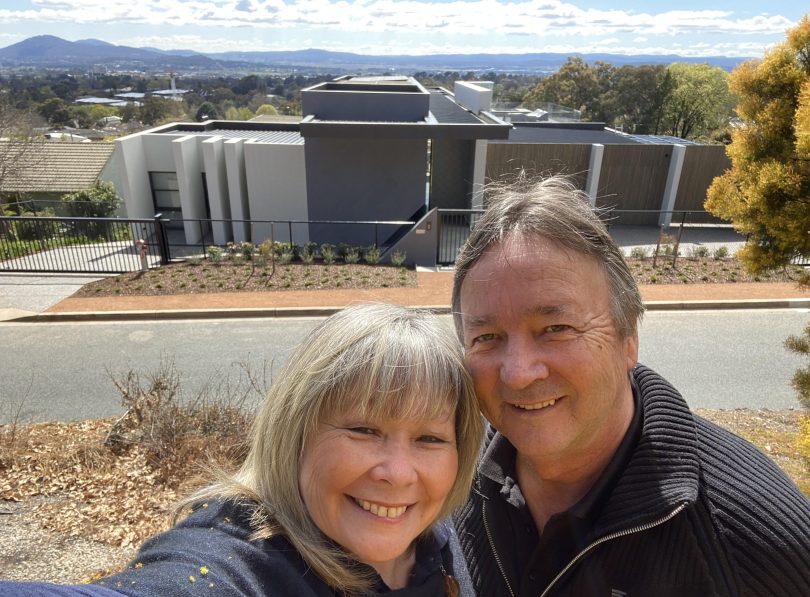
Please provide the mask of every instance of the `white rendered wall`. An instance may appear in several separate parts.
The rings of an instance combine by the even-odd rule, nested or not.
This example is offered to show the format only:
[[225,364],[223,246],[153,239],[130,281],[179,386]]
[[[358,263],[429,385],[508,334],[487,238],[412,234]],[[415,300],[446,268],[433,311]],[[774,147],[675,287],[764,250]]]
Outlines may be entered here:
[[[492,91],[491,82],[478,82],[456,81],[454,85],[454,95],[457,103],[477,114],[491,109],[492,95]],[[489,83],[489,87],[485,84]]]
[[595,207],[600,178],[604,152],[604,144],[592,144],[590,153],[588,174],[586,184],[585,191],[588,195],[591,207]]
[[[208,190],[208,195],[211,220],[231,220],[231,215],[223,143],[222,137],[216,136],[203,140],[201,146]],[[213,240],[214,244],[223,245],[233,239],[230,222],[212,221]]]
[[686,145],[676,144],[672,146],[672,151],[668,173],[661,208],[662,212],[659,217],[659,225],[667,228],[671,225],[672,219],[672,212],[675,204],[684,161],[686,150]]
[[[265,144],[248,141],[244,143],[244,155],[250,215],[252,220],[308,220],[304,145]],[[277,241],[290,242],[287,225],[276,225],[275,230],[271,230],[271,225],[254,223],[252,229],[253,243],[258,244],[270,237]],[[293,224],[293,241],[300,245],[310,241],[308,226],[304,224]]]
[[[250,215],[245,169],[244,148],[244,139],[228,139],[223,146],[230,202],[231,216],[234,220],[250,220]],[[250,231],[250,226],[248,222],[233,222],[233,228],[234,242],[239,242],[251,240]]]
[[480,139],[475,141],[472,189],[471,204],[471,209],[483,209],[483,202],[486,164],[488,141]]
[[[189,135],[184,137],[176,138],[171,142],[178,181],[182,213],[184,219],[205,219],[207,214],[205,208],[205,196],[202,181],[202,175],[203,167],[199,136]],[[200,243],[208,229],[208,225],[202,225],[198,222],[186,221],[184,225],[186,240],[190,245]]]
[[126,207],[128,218],[150,218],[154,216],[154,206],[148,174],[146,167],[143,146],[144,135],[132,135],[116,140],[116,152],[120,154],[122,164],[121,173],[122,194]]

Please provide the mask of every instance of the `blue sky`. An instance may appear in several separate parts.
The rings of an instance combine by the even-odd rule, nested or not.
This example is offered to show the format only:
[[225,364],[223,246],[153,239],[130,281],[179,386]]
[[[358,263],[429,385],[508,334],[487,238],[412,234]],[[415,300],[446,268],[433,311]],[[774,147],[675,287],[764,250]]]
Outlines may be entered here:
[[121,45],[212,51],[290,50],[312,48],[372,54],[579,52],[605,52],[623,54],[677,54],[687,56],[716,55],[758,57],[785,37],[785,33],[810,9],[798,0],[751,1],[747,0],[679,0],[670,4],[648,1],[615,0],[609,3],[590,0],[483,0],[468,2],[440,0],[303,0],[1,0],[0,5],[0,48],[35,35],[50,34],[70,40],[94,38]]

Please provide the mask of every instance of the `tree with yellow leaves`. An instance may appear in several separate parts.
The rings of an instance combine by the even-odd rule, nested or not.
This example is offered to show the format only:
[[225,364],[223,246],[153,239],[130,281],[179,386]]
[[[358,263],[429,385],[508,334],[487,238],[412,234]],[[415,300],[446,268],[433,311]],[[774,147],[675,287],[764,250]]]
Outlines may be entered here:
[[806,14],[794,29],[789,30],[786,41],[767,52],[762,60],[745,62],[730,75],[730,85],[738,97],[737,113],[741,122],[732,133],[732,143],[726,148],[733,166],[713,182],[707,195],[706,209],[718,216],[732,221],[738,231],[748,236],[749,242],[737,256],[750,271],[757,272],[785,265],[797,257],[810,257],[810,19]]
[[[785,265],[797,257],[810,257],[810,19],[806,14],[797,26],[789,31],[786,40],[767,53],[761,61],[745,63],[733,72],[730,79],[731,87],[739,96],[737,111],[742,123],[732,134],[732,143],[726,148],[733,166],[723,175],[715,179],[708,192],[706,208],[718,216],[731,220],[737,230],[749,236],[749,242],[737,255],[749,270],[756,272]],[[795,372],[792,383],[805,410],[798,441],[798,449],[810,466],[810,362]],[[810,324],[800,334],[789,337],[785,344],[788,349],[806,358],[810,356]],[[800,282],[810,285],[810,278],[806,274]],[[803,487],[804,492],[810,492],[810,487]]]

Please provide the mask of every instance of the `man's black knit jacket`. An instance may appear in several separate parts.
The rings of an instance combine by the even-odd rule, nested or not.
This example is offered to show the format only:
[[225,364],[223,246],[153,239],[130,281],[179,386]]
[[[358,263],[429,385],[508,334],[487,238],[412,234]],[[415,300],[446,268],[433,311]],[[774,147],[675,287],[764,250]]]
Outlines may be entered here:
[[[810,595],[810,502],[774,463],[744,440],[691,413],[679,392],[653,371],[639,365],[633,373],[643,417],[640,436],[625,466],[600,508],[595,521],[583,535],[569,563],[560,565],[558,577],[538,587],[530,581],[527,570],[516,570],[515,536],[518,532],[507,509],[516,507],[506,501],[504,487],[479,474],[469,501],[456,517],[459,537],[478,596],[486,597],[595,596],[696,596],[729,595],[797,597]],[[542,559],[541,549],[530,557]]]

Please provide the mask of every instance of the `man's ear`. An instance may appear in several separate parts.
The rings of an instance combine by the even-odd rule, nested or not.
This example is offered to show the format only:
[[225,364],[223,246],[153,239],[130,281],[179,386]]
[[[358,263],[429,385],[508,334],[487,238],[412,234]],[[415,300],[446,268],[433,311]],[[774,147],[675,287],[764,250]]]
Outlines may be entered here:
[[638,359],[638,330],[636,329],[623,340],[625,350],[627,371],[631,370],[636,366]]

